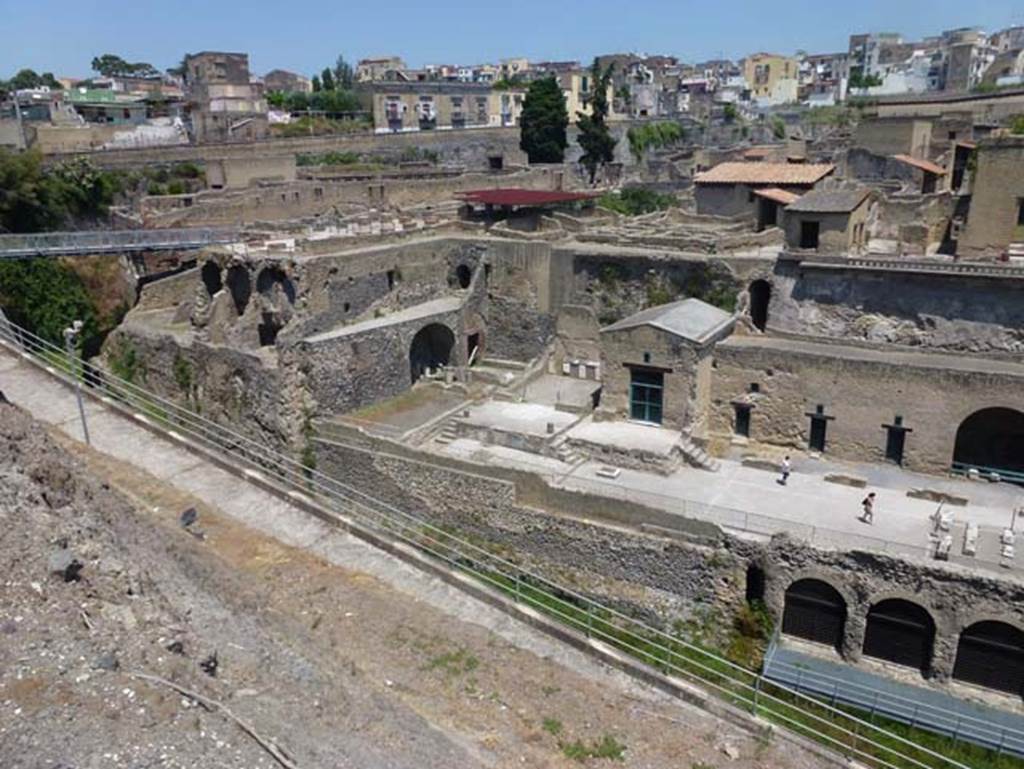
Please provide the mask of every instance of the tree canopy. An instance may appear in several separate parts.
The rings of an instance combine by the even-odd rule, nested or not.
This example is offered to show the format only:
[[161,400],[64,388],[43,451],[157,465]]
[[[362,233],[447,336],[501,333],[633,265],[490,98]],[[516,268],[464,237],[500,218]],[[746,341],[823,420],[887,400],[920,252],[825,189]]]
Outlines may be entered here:
[[602,69],[596,57],[591,68],[592,84],[591,113],[577,112],[577,126],[579,130],[578,142],[583,151],[580,162],[588,171],[591,185],[595,181],[597,169],[614,159],[614,151],[617,141],[611,134],[606,121],[609,110],[609,103],[607,95],[613,72],[613,64]]
[[109,207],[121,187],[120,177],[110,172],[101,171],[84,158],[64,162],[48,170],[43,168],[41,155],[37,150],[18,154],[0,149],[0,232],[33,232],[57,229],[83,219],[97,219],[106,216]]
[[125,77],[154,77],[159,75],[159,71],[147,62],[128,62],[119,56],[107,53],[93,58],[91,65],[92,69],[106,77],[120,76]]
[[354,69],[346,60],[343,55],[338,55],[333,73],[334,77],[335,87],[341,89],[348,90],[352,88],[354,83]]
[[61,84],[56,80],[52,73],[48,72],[38,74],[32,69],[25,68],[20,70],[10,79],[6,81],[0,80],[0,91],[12,91],[37,88],[44,86],[57,90],[62,88]]
[[530,163],[563,163],[565,149],[568,145],[567,135],[568,115],[563,94],[554,76],[537,80],[531,83],[526,94],[520,119],[521,127],[520,147],[527,155]]

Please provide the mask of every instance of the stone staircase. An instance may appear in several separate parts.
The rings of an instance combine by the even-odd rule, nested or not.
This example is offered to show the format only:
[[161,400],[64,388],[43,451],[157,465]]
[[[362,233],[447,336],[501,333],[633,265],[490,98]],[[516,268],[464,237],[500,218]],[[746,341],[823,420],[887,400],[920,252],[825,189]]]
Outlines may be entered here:
[[553,447],[555,455],[559,460],[572,466],[576,466],[586,460],[586,457],[575,448],[569,444],[567,440],[563,439]]
[[458,425],[457,421],[454,417],[450,417],[441,425],[440,430],[433,436],[433,442],[442,445],[448,445],[458,438]]
[[721,468],[721,463],[709,454],[689,437],[684,435],[680,438],[675,447],[678,452],[687,463],[691,466],[711,472],[718,472]]

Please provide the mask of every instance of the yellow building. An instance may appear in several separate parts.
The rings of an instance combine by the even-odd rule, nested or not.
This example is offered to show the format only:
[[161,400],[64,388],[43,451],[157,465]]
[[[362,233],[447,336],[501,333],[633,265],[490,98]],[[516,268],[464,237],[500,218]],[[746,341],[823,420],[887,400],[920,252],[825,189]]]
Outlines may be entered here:
[[[590,70],[582,69],[558,73],[557,79],[564,96],[570,124],[577,123],[577,113],[590,114],[591,110],[592,86],[593,78]],[[609,106],[608,121],[624,120],[628,115],[615,111],[614,104],[614,89],[610,84],[607,90],[607,98]]]
[[744,60],[744,79],[751,93],[751,98],[759,103],[768,105],[783,104],[797,101],[799,80],[799,62],[794,58],[768,53],[755,53]]

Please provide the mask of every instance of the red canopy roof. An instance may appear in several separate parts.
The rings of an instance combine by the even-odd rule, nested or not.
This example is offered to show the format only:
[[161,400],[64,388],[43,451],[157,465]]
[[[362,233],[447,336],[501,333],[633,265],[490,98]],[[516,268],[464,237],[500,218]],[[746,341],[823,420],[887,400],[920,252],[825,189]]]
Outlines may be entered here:
[[533,190],[518,188],[497,188],[491,189],[464,191],[455,194],[467,202],[474,203],[501,206],[539,206],[573,202],[599,197],[600,193],[539,190]]

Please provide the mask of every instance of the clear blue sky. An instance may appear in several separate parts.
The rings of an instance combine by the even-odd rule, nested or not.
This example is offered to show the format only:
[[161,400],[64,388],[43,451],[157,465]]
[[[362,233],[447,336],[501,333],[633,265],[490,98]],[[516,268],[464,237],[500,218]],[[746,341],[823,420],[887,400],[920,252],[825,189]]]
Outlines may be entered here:
[[960,26],[980,26],[989,31],[1024,22],[1023,0],[790,0],[782,2],[659,0],[512,0],[501,2],[454,0],[309,0],[294,2],[255,0],[0,0],[0,77],[8,77],[21,66],[68,76],[88,76],[93,55],[110,52],[132,61],[148,61],[162,70],[177,63],[185,51],[222,50],[249,52],[254,74],[280,67],[309,74],[332,62],[342,52],[351,62],[368,55],[399,53],[414,67],[428,62],[473,63],[522,54],[532,59],[579,59],[585,62],[598,52],[631,51],[674,54],[689,62],[720,56],[735,58],[760,50],[787,53],[800,49],[816,52],[845,50],[850,32],[892,30],[912,39]]

